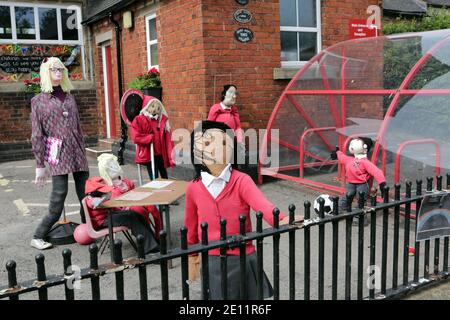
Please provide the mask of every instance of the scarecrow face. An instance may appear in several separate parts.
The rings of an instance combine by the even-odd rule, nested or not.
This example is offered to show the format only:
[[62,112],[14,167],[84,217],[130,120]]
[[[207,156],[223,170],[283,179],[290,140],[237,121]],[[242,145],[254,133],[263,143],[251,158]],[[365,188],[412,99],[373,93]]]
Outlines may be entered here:
[[209,129],[204,132],[199,131],[194,134],[194,159],[197,164],[203,163],[207,167],[211,165],[223,165],[224,169],[231,161],[233,149],[233,139],[220,129]]
[[236,88],[232,86],[226,91],[225,96],[223,102],[223,104],[227,106],[231,106],[235,104],[236,102],[236,97],[237,95]]
[[111,179],[112,180],[116,179],[117,178],[122,175],[123,172],[122,169],[117,161],[113,159],[108,159],[105,163],[105,168],[107,173]]
[[51,83],[58,86],[61,81],[63,76],[64,70],[63,66],[59,63],[58,62],[54,62],[49,69],[51,81],[53,82]]
[[150,102],[148,108],[147,106],[147,110],[152,116],[159,115],[161,112],[161,105],[158,101],[154,100]]
[[349,150],[350,153],[356,155],[367,154],[367,150],[364,147],[364,142],[360,139],[354,139],[350,141]]

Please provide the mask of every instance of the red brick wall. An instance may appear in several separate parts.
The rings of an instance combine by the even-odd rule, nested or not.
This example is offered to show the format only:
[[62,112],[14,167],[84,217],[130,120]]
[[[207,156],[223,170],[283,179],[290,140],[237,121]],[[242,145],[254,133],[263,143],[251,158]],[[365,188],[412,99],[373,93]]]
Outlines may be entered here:
[[349,38],[349,29],[348,25],[349,19],[358,18],[367,18],[370,16],[366,11],[369,5],[379,5],[380,0],[354,0],[350,1],[334,0],[321,0],[321,7],[322,31],[322,48],[325,48],[338,42],[348,40]]
[[[279,0],[254,0],[244,7],[253,14],[253,20],[247,24],[240,24],[233,19],[233,12],[242,6],[233,1],[201,0],[166,0],[160,2],[156,12],[157,18],[159,61],[163,91],[163,100],[174,128],[192,128],[194,120],[205,119],[211,105],[219,101],[222,85],[231,82],[238,86],[237,104],[240,110],[243,128],[265,128],[273,108],[289,80],[273,80],[273,68],[280,68],[279,7]],[[122,30],[122,46],[123,90],[128,89],[128,83],[139,74],[147,70],[147,60],[145,18],[140,13],[142,8],[152,6],[151,2],[141,1],[125,9],[135,12],[134,28]],[[367,17],[366,9],[371,4],[378,4],[378,0],[356,0],[349,3],[338,0],[322,0],[322,36],[324,48],[338,42],[348,39],[348,19]],[[101,56],[101,47],[94,45],[94,57],[99,119],[99,133],[105,137],[106,131],[104,103],[103,72]],[[107,18],[91,26],[94,36],[109,30],[113,30],[113,38],[111,42],[115,96],[116,120],[119,135],[120,122],[119,103],[120,99],[118,91],[115,30]],[[243,44],[234,39],[234,31],[240,27],[250,28],[255,34],[251,42]],[[122,12],[115,15],[115,19],[121,23]]]

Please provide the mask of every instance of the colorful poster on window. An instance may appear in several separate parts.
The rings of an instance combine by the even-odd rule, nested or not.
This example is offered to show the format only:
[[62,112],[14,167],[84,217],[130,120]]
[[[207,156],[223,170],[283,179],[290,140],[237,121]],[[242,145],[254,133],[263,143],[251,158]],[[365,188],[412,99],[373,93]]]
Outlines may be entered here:
[[422,202],[417,219],[417,234],[416,241],[420,241],[450,236],[450,192],[436,192],[429,195],[425,196]]
[[45,57],[49,57],[58,56],[68,69],[71,80],[83,80],[83,72],[81,46],[77,45],[73,46],[65,45],[33,45],[11,44],[0,44],[0,82],[16,82],[34,78],[39,75],[39,68],[42,61]]

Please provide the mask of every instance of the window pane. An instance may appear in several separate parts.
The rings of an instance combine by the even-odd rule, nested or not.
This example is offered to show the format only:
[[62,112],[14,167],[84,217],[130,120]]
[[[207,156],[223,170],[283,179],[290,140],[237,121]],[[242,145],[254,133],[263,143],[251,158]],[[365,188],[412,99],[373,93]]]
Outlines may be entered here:
[[296,0],[280,0],[280,25],[283,26],[297,26],[296,11]]
[[10,7],[4,6],[0,6],[0,39],[12,39],[11,16],[10,18]]
[[18,39],[36,39],[35,33],[36,35],[34,16],[34,8],[30,7],[15,7],[16,30]]
[[317,43],[316,38],[317,40],[317,34],[312,32],[301,32],[299,33],[300,51],[300,61],[307,61],[309,60],[316,54],[317,50]]
[[157,65],[159,64],[158,57],[158,53],[157,44],[152,44],[151,46],[150,44],[150,49],[151,65]]
[[63,40],[79,40],[78,35],[78,30],[77,11],[73,10],[61,9],[61,18],[62,28]]
[[56,9],[42,8],[38,8],[39,17],[40,39],[51,40],[58,40],[57,17],[56,13]]
[[316,0],[299,0],[298,14],[299,16],[299,27],[316,27],[317,24],[316,19]]
[[154,18],[149,20],[149,35],[150,41],[158,39],[157,38],[156,23],[156,19]]
[[297,33],[295,32],[281,32],[281,61],[298,61],[297,44]]

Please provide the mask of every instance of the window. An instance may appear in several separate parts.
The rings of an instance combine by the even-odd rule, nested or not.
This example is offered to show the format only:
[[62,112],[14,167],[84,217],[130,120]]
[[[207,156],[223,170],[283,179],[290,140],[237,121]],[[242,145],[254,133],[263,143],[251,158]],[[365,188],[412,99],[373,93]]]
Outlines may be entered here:
[[280,0],[280,20],[281,58],[282,66],[297,66],[309,60],[321,50],[320,14],[320,0]]
[[45,4],[40,4],[0,1],[0,43],[49,44],[82,45],[81,20],[81,11],[80,7],[75,5]]
[[152,68],[153,67],[158,67],[159,62],[158,59],[157,35],[156,22],[156,14],[152,14],[146,17],[146,25],[147,45],[148,65],[148,69]]

